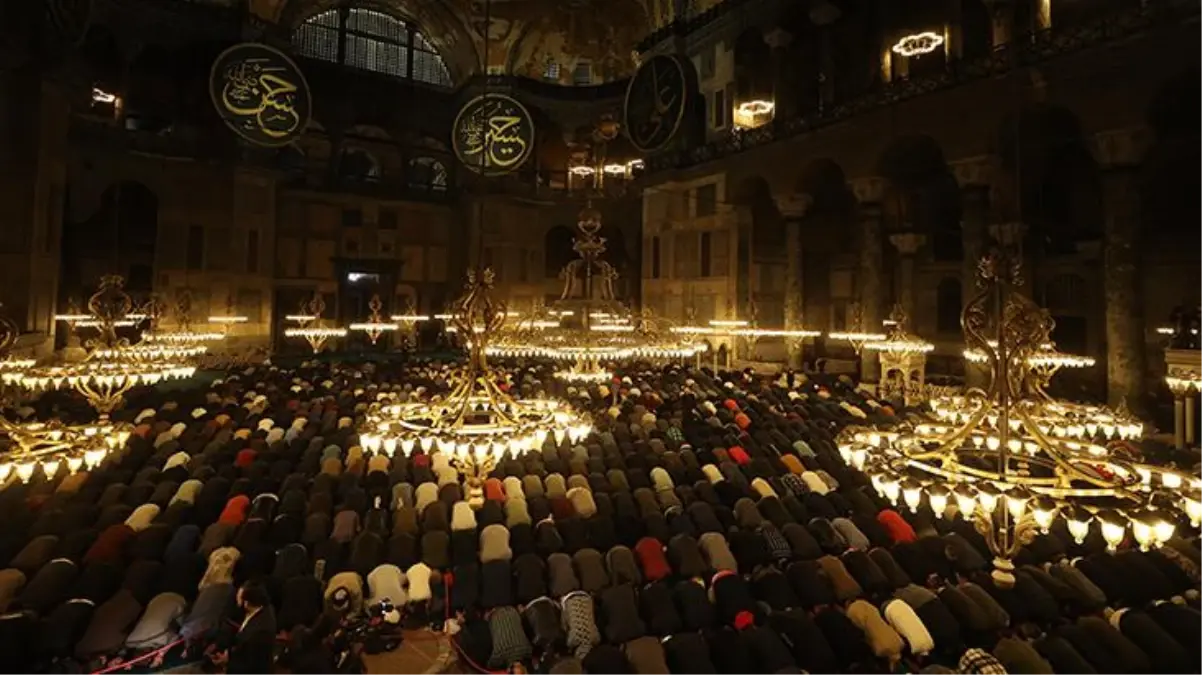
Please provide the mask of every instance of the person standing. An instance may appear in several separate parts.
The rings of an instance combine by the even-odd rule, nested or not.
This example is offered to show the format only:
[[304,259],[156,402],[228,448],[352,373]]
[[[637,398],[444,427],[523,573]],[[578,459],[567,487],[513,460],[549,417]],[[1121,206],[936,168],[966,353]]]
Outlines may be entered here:
[[237,603],[244,613],[244,617],[227,652],[221,657],[215,659],[216,662],[225,661],[226,673],[269,673],[273,671],[275,641],[277,629],[274,613],[267,590],[261,583],[252,581],[245,584],[239,589],[236,598]]

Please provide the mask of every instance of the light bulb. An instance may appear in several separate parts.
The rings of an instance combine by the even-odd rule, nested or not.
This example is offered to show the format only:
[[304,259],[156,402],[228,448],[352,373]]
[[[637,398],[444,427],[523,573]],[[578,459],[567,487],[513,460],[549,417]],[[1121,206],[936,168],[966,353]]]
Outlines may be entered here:
[[942,519],[945,515],[949,501],[949,491],[941,486],[934,486],[928,492],[929,505],[937,518]]
[[971,518],[977,506],[977,499],[971,487],[962,484],[954,493],[958,509],[965,519]]
[[[1202,524],[1202,494],[1195,492],[1183,498],[1183,509],[1190,521],[1192,527],[1197,528]],[[0,482],[8,475],[4,465],[0,465]]]
[[912,484],[903,486],[902,491],[905,502],[911,512],[916,513],[921,502],[922,491],[920,485],[916,484]]
[[1057,510],[1055,503],[1050,499],[1045,497],[1041,497],[1032,501],[1031,506],[1031,512],[1034,520],[1041,532],[1046,534],[1054,521]]
[[1154,522],[1155,543],[1158,547],[1164,545],[1168,540],[1172,538],[1175,533],[1175,524],[1168,520],[1163,518],[1159,518]]
[[992,514],[996,507],[1000,495],[994,490],[988,487],[978,492],[978,502],[980,507],[985,514]]
[[1011,517],[1017,521],[1023,516],[1030,496],[1018,490],[1011,490],[1006,495],[1006,505]]
[[1101,533],[1108,546],[1108,550],[1112,552],[1116,550],[1119,544],[1121,544],[1125,536],[1126,528],[1126,524],[1123,518],[1116,513],[1111,512],[1107,517],[1099,516],[1099,521],[1101,525]]

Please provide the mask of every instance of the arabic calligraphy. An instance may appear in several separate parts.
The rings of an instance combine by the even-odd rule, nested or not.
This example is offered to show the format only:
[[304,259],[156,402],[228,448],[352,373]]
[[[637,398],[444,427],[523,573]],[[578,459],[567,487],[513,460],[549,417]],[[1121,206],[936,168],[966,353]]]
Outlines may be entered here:
[[521,103],[508,96],[497,94],[491,94],[473,98],[461,110],[455,122],[453,133],[453,140],[457,157],[467,168],[485,175],[500,175],[517,169],[527,158],[532,150],[534,134],[534,125],[529,113]]
[[226,124],[243,138],[256,144],[274,146],[287,144],[304,131],[310,112],[310,93],[303,76],[293,62],[280,52],[264,45],[248,43],[231,48],[219,56],[213,67],[211,86],[214,103]]
[[627,92],[624,110],[626,128],[634,145],[640,150],[649,151],[657,149],[669,142],[678,130],[684,113],[687,94],[686,77],[683,67],[677,59],[667,56],[656,56],[644,64],[632,79]]

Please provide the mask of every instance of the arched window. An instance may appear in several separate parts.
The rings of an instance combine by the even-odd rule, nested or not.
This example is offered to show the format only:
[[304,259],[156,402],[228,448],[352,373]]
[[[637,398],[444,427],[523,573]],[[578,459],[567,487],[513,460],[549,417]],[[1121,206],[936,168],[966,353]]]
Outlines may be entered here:
[[448,176],[446,168],[441,162],[432,157],[418,157],[410,160],[409,165],[408,183],[411,188],[439,192],[446,192],[448,185]]
[[345,180],[357,182],[376,182],[380,180],[381,174],[379,163],[371,154],[361,148],[346,148],[339,154],[338,175]]
[[293,33],[293,45],[297,52],[304,56],[389,75],[447,87],[452,85],[450,74],[442,58],[431,43],[414,27],[390,15],[372,10],[357,8],[341,8],[324,11],[308,19]]
[[962,305],[962,287],[959,279],[951,278],[945,278],[938,284],[936,293],[937,297],[937,331],[941,334],[947,334],[959,332],[961,328],[960,320]]

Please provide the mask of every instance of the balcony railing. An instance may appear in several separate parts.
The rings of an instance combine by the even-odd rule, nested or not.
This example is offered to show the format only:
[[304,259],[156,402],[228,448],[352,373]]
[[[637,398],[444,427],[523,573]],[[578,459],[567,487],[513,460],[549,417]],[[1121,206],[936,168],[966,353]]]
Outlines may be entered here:
[[946,72],[874,85],[871,89],[853,97],[796,117],[778,118],[771,123],[754,129],[729,131],[721,137],[699,146],[660,153],[647,159],[647,172],[689,167],[715,160],[831,125],[872,110],[999,75],[1134,35],[1153,27],[1178,23],[1199,15],[1199,4],[1194,0],[1173,0],[1169,2],[1132,7],[1083,24],[1054,28],[1028,35],[1026,39],[1010,43],[981,58],[950,62]]

